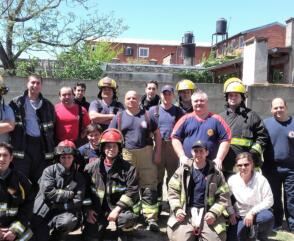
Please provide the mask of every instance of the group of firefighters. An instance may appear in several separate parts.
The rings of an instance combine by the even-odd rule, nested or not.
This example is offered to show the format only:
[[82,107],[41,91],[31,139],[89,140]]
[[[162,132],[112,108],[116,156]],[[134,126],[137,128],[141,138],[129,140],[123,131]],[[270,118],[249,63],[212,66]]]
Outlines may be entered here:
[[[158,83],[152,80],[146,83],[145,93],[141,98],[136,91],[130,90],[125,94],[124,105],[117,100],[118,85],[114,79],[105,77],[98,81],[99,94],[90,104],[85,99],[86,84],[78,83],[72,88],[64,85],[59,92],[60,103],[54,105],[41,95],[42,77],[32,74],[28,78],[27,87],[23,95],[16,97],[7,106],[3,97],[8,91],[1,76],[0,83],[1,112],[0,129],[0,240],[64,240],[71,231],[82,227],[82,238],[86,241],[103,240],[109,222],[115,222],[119,239],[129,237],[134,226],[143,218],[146,229],[155,232],[159,231],[158,221],[162,204],[162,192],[165,174],[168,187],[168,199],[170,210],[167,232],[170,240],[193,240],[197,238],[204,240],[266,240],[271,230],[281,228],[283,217],[283,208],[281,200],[281,184],[285,184],[286,195],[285,206],[286,220],[290,231],[294,231],[294,190],[290,185],[294,176],[293,151],[294,129],[292,118],[288,116],[286,101],[276,97],[271,105],[273,117],[263,121],[257,113],[246,107],[246,88],[240,79],[233,77],[224,82],[225,110],[218,115],[208,111],[208,95],[196,87],[195,83],[187,79],[179,81],[175,88],[178,94],[178,100],[175,104],[175,91],[172,85],[163,85],[158,96]],[[286,144],[288,150],[279,150]],[[270,180],[275,176],[275,181]]]

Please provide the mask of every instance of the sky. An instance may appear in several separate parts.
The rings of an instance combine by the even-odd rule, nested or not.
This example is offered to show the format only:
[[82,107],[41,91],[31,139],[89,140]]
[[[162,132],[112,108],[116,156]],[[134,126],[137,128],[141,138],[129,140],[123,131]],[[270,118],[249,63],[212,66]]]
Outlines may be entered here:
[[242,31],[261,26],[274,22],[279,22],[285,25],[285,20],[294,17],[294,0],[250,0],[240,1],[232,0],[214,1],[184,0],[180,1],[174,0],[116,0],[91,0],[103,14],[113,11],[115,16],[123,19],[125,24],[130,28],[119,37],[126,38],[133,38],[157,40],[181,40],[185,32],[192,31],[194,34],[196,42],[206,42],[211,43],[212,34],[216,32],[216,21],[220,18],[224,18],[227,20],[229,37]]
[[[124,23],[129,28],[118,37],[120,38],[128,38],[150,40],[166,40],[181,41],[185,32],[189,31],[193,32],[196,43],[200,43],[211,44],[212,39],[212,35],[216,30],[216,21],[221,18],[225,18],[227,21],[229,37],[246,30],[258,27],[275,22],[284,24],[287,19],[294,16],[294,0],[247,0],[243,1],[231,0],[215,1],[185,0],[180,1],[176,0],[88,0],[88,5],[91,12],[95,11],[102,15],[112,13],[117,18],[122,18]],[[54,58],[55,55],[44,52],[36,52],[27,54],[41,58]],[[82,8],[78,9],[71,9],[68,11],[75,11],[78,15],[83,16],[87,14]],[[25,53],[22,57],[28,57]]]

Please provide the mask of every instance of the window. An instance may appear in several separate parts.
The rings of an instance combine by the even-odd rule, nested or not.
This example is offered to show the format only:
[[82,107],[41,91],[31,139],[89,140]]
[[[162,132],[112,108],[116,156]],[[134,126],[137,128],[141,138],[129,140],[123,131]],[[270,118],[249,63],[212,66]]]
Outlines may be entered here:
[[149,57],[149,48],[139,47],[139,57],[145,58]]

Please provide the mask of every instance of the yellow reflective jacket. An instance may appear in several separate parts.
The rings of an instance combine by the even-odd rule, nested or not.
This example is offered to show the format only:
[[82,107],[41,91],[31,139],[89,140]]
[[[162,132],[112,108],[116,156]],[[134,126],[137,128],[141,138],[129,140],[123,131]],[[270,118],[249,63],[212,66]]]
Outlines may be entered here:
[[[230,201],[230,195],[228,186],[223,176],[222,172],[215,168],[212,162],[208,161],[209,171],[207,177],[206,176],[207,181],[205,193],[205,208],[204,213],[208,212],[212,212],[216,217],[216,221],[213,226],[216,232],[219,233],[225,231],[225,220],[224,213],[226,213],[226,209],[229,205]],[[188,165],[184,165],[179,167],[174,174],[171,179],[168,185],[168,198],[172,213],[175,217],[176,210],[180,208],[187,211],[187,203],[190,199],[189,189],[189,185],[191,178],[193,160],[190,158]]]

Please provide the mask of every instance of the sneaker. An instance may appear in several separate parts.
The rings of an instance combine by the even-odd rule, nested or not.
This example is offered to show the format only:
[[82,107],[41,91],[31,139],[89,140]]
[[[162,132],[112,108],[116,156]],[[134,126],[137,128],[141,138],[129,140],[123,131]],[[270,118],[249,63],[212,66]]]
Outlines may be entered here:
[[154,232],[159,232],[160,228],[159,230],[159,226],[157,222],[152,220],[153,221],[149,221],[146,229],[147,230]]

